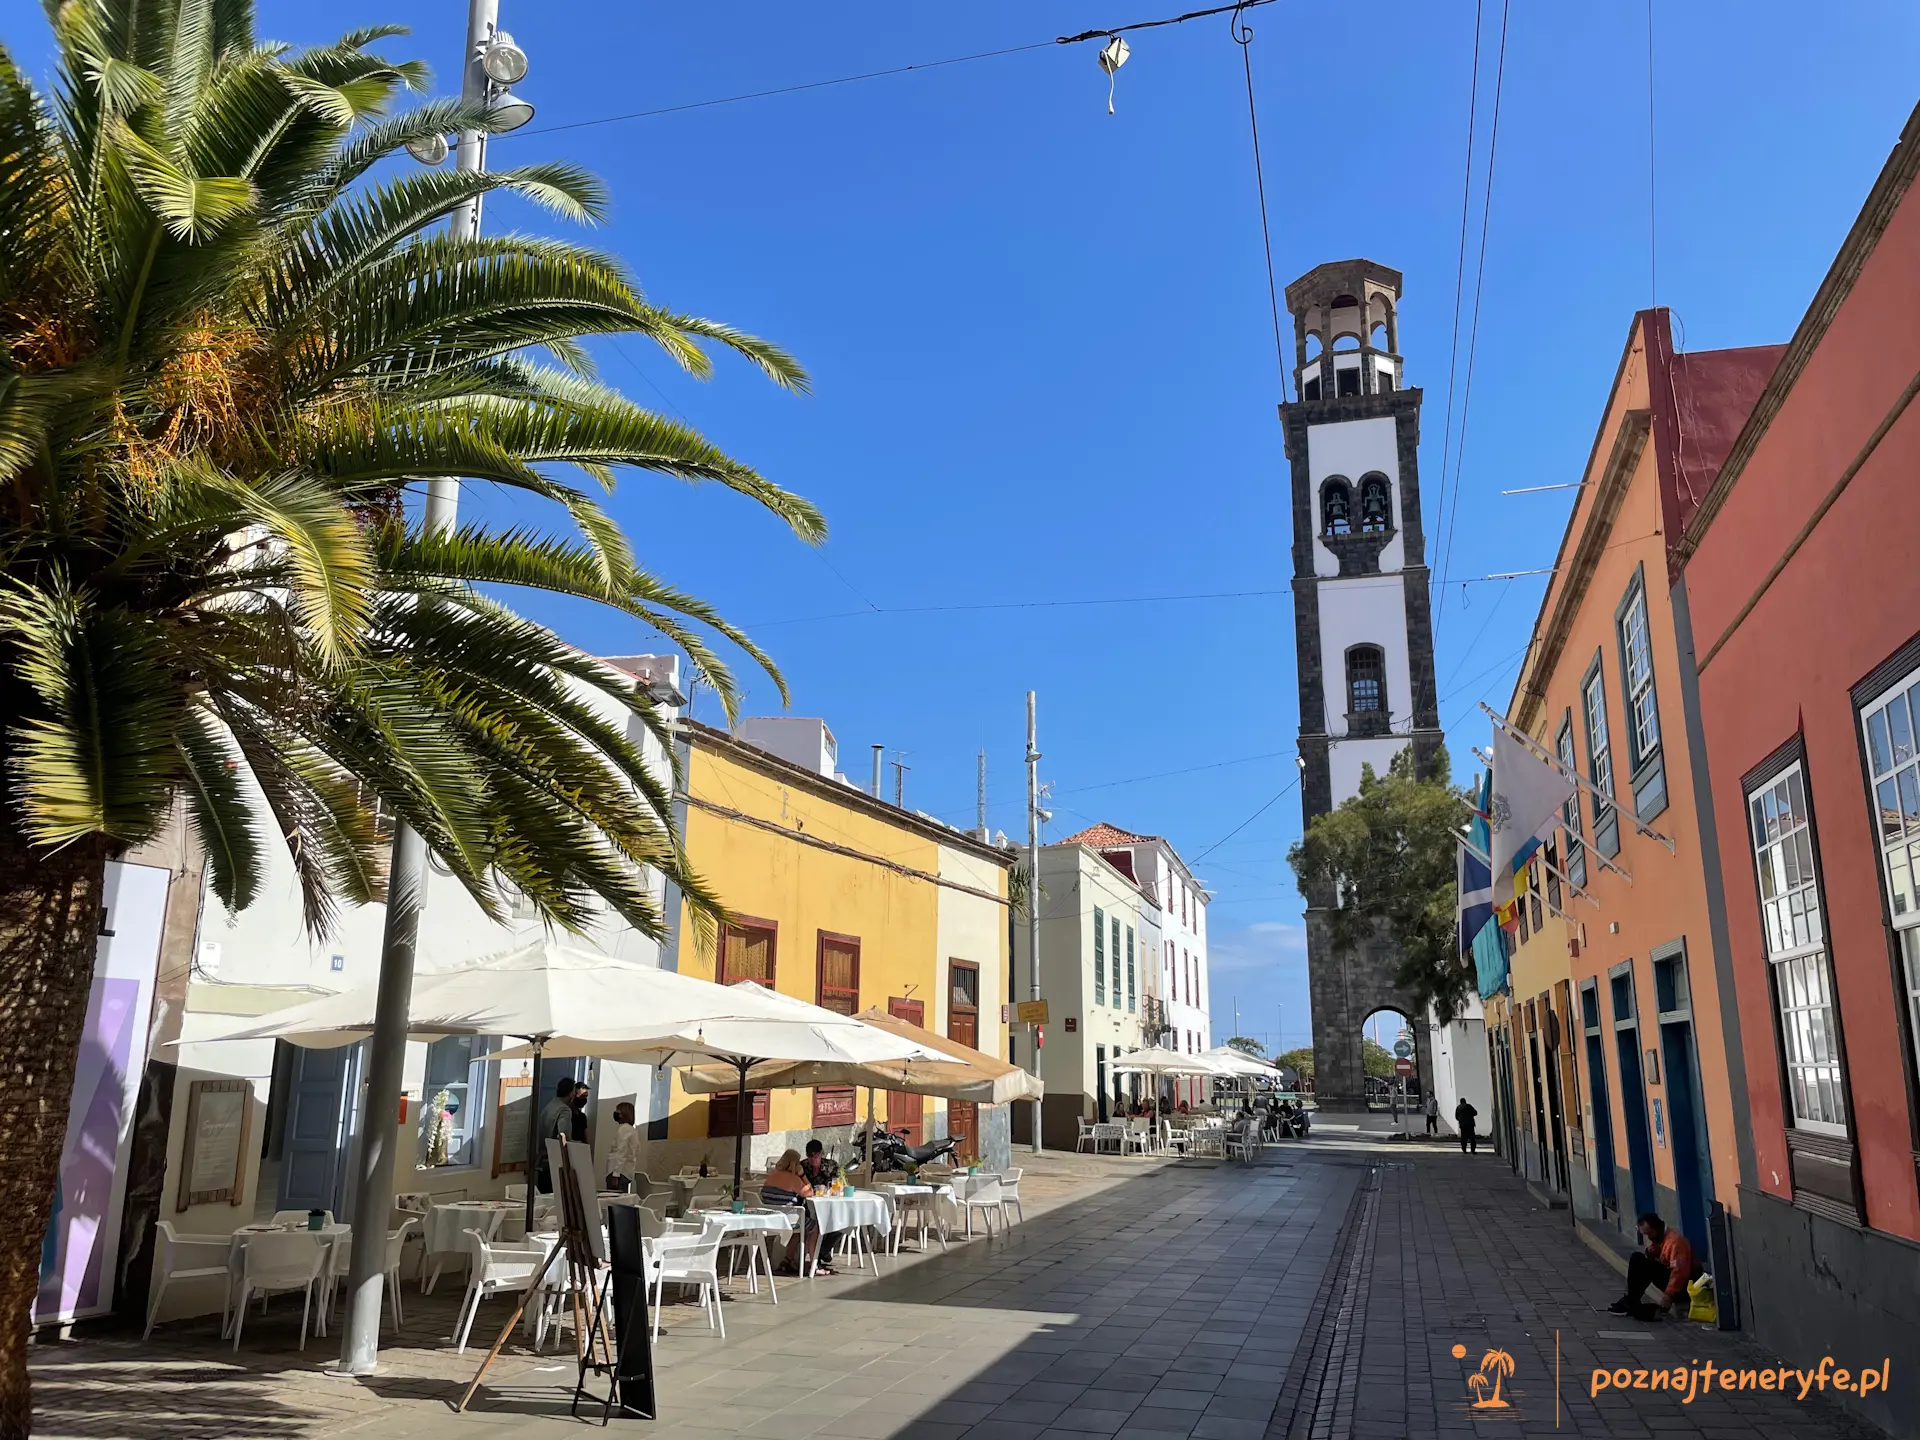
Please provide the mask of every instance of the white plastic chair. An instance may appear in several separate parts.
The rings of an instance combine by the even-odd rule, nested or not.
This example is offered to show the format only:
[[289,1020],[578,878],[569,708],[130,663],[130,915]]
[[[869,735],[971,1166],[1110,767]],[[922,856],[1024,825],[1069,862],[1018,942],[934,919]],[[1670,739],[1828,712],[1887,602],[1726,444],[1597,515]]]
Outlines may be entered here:
[[687,1204],[690,1210],[716,1204],[728,1204],[732,1197],[732,1183],[730,1177],[718,1177],[710,1176],[699,1180],[692,1186]]
[[[397,1332],[404,1317],[400,1294],[400,1269],[406,1243],[419,1223],[418,1218],[409,1218],[394,1230],[387,1232],[383,1271],[383,1279],[387,1302],[391,1305],[393,1329]],[[332,1312],[340,1283],[348,1275],[351,1265],[353,1236],[345,1235],[335,1240],[330,1248],[330,1261],[326,1273],[320,1323],[315,1333],[325,1335],[327,1321]]]
[[[274,1211],[270,1223],[276,1226],[305,1226],[309,1223],[310,1212],[306,1210],[289,1210]],[[331,1227],[336,1223],[333,1212],[329,1209],[324,1211],[324,1226]]]
[[944,1252],[950,1245],[945,1215],[940,1203],[943,1197],[936,1193],[900,1194],[896,1192],[892,1197],[895,1209],[893,1228],[889,1240],[889,1251],[898,1255],[906,1230],[911,1227],[917,1230],[920,1248],[925,1251],[929,1228],[939,1235]]
[[730,1279],[737,1273],[737,1262],[744,1256],[750,1294],[757,1295],[759,1291],[758,1280],[760,1272],[764,1269],[773,1303],[778,1304],[778,1291],[774,1281],[772,1264],[766,1253],[766,1239],[775,1232],[754,1229],[724,1232],[720,1251],[727,1256],[727,1274]]
[[243,1271],[233,1321],[233,1349],[238,1350],[248,1302],[256,1294],[264,1298],[271,1293],[303,1291],[303,1309],[299,1346],[303,1351],[314,1297],[313,1292],[326,1257],[326,1248],[317,1234],[268,1232],[252,1235],[244,1247]]
[[1085,1116],[1077,1117],[1078,1130],[1075,1146],[1076,1153],[1090,1146],[1097,1150],[1096,1125]]
[[1123,1154],[1132,1151],[1145,1155],[1148,1151],[1148,1133],[1145,1120],[1128,1120],[1121,1133],[1121,1150]]
[[697,1233],[688,1228],[677,1228],[649,1244],[652,1256],[658,1263],[654,1309],[654,1338],[657,1343],[664,1285],[669,1282],[699,1286],[701,1301],[711,1327],[726,1339],[719,1286],[718,1253],[724,1233],[724,1222],[715,1217],[713,1223],[702,1225]]
[[1252,1160],[1256,1144],[1251,1123],[1239,1123],[1225,1131],[1223,1154],[1226,1159],[1238,1158],[1245,1162]]
[[1011,1223],[1010,1211],[1017,1212],[1019,1221],[1024,1224],[1024,1211],[1018,1187],[1023,1173],[1023,1167],[1014,1167],[1002,1172],[1000,1186],[1002,1197],[1001,1205],[1003,1221]]
[[972,1218],[975,1211],[981,1212],[984,1226],[989,1237],[994,1233],[993,1218],[997,1213],[1003,1217],[1002,1205],[1004,1193],[1001,1178],[995,1177],[980,1177],[960,1200],[965,1216],[965,1237],[970,1239],[972,1234]]
[[480,1301],[494,1295],[519,1293],[529,1289],[547,1257],[547,1247],[536,1243],[492,1245],[477,1229],[463,1231],[472,1260],[467,1287],[456,1327],[456,1353],[463,1353]]
[[162,1220],[156,1224],[156,1241],[147,1318],[142,1341],[151,1337],[166,1288],[170,1281],[219,1277],[222,1281],[222,1335],[226,1334],[231,1298],[231,1276],[228,1263],[232,1244],[231,1236],[179,1235],[171,1222]]

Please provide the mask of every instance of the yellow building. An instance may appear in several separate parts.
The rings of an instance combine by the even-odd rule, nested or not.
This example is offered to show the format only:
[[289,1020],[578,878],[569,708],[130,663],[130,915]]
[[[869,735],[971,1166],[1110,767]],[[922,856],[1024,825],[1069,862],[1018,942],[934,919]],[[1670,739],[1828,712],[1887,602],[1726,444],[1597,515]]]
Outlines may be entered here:
[[[734,735],[687,720],[677,727],[684,788],[677,796],[687,851],[695,868],[726,904],[732,918],[711,943],[698,939],[681,904],[663,963],[684,973],[727,983],[749,979],[844,1014],[875,1006],[999,1057],[1007,1056],[1006,1028],[1009,852],[870,795],[838,775],[832,732],[819,720],[744,721]],[[830,1144],[847,1139],[869,1105],[865,1090],[823,1087],[753,1096],[750,1154],[756,1167],[815,1136]],[[874,1097],[876,1118],[921,1140],[948,1134],[963,1136],[961,1151],[1009,1164],[1006,1107],[975,1107],[885,1092]],[[736,1098],[689,1096],[674,1077],[664,1128],[655,1122],[649,1167],[671,1167],[705,1158],[717,1169],[730,1165]]]

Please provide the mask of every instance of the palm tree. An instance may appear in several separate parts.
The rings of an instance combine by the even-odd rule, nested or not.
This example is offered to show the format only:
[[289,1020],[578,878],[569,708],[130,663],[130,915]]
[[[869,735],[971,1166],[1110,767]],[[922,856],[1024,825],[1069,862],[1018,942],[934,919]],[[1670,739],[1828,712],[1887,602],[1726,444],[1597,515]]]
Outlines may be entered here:
[[[684,428],[593,380],[588,338],[638,334],[705,376],[708,344],[741,354],[782,387],[803,391],[806,375],[781,349],[722,325],[653,307],[616,260],[574,242],[519,234],[459,239],[438,223],[480,195],[507,191],[578,222],[604,208],[600,184],[573,166],[548,162],[486,175],[380,167],[409,142],[487,123],[456,101],[394,107],[426,74],[376,50],[396,29],[365,30],[311,51],[255,42],[251,0],[46,0],[60,55],[53,99],[42,98],[0,48],[0,937],[0,1209],[0,1438],[29,1432],[24,1343],[100,921],[103,868],[184,806],[206,851],[211,889],[233,909],[254,899],[270,844],[291,853],[311,926],[324,929],[338,906],[381,899],[385,861],[368,802],[405,821],[491,914],[508,885],[560,925],[579,925],[602,903],[647,935],[665,928],[641,867],[662,871],[709,917],[718,903],[685,862],[664,788],[605,711],[606,697],[657,727],[629,680],[511,611],[500,587],[526,587],[610,607],[679,645],[731,710],[737,687],[707,636],[724,636],[773,673],[768,659],[703,603],[641,569],[625,537],[575,478],[608,487],[621,466],[732,488],[814,541],[825,533],[819,512]],[[491,482],[542,506],[552,524],[424,532],[405,518],[405,489],[435,475]]]
[[1505,1408],[1509,1403],[1501,1397],[1501,1384],[1503,1379],[1511,1375],[1515,1367],[1513,1357],[1506,1351],[1497,1348],[1485,1352],[1476,1376],[1469,1378],[1482,1380],[1482,1385],[1474,1387],[1478,1395],[1485,1387],[1485,1377],[1492,1376],[1492,1396],[1476,1400],[1476,1405],[1483,1408]]

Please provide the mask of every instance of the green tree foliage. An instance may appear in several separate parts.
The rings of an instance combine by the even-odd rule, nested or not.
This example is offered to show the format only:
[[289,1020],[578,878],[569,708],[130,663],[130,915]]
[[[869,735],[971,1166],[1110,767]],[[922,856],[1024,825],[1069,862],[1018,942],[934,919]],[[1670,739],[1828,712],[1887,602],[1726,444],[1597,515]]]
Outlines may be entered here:
[[1395,1077],[1395,1057],[1389,1050],[1370,1037],[1362,1037],[1362,1053],[1364,1073],[1369,1077],[1390,1078]]
[[[683,857],[667,785],[643,765],[629,726],[663,727],[628,676],[583,654],[508,606],[514,592],[587,602],[681,648],[731,712],[738,688],[712,637],[771,664],[704,602],[648,572],[594,494],[626,469],[729,488],[811,541],[825,533],[820,513],[681,424],[645,410],[595,379],[587,340],[637,336],[704,377],[714,348],[737,353],[782,387],[804,390],[806,375],[781,349],[724,325],[655,307],[617,259],[574,240],[511,232],[462,239],[441,222],[487,195],[512,195],[567,222],[592,222],[607,206],[602,185],[570,163],[550,162],[481,175],[413,166],[406,143],[489,124],[456,100],[399,105],[427,79],[423,66],[380,53],[398,29],[379,26],[306,51],[255,41],[251,0],[46,0],[60,55],[50,100],[0,51],[0,934],[0,1048],[11,1068],[0,1107],[0,1313],[0,1439],[27,1433],[26,1329],[93,960],[105,860],[151,837],[178,804],[206,850],[210,887],[232,909],[258,895],[270,846],[291,858],[312,927],[325,929],[339,905],[382,898],[386,852],[370,807],[405,821],[488,913],[503,917],[512,893],[564,927],[609,910],[649,936],[667,925],[646,870],[662,874],[709,921],[720,903]],[[426,533],[407,520],[404,496],[428,478],[455,476],[508,492],[516,522]]]
[[1315,1075],[1315,1061],[1312,1047],[1302,1047],[1282,1053],[1276,1059],[1275,1064],[1291,1068],[1304,1077]]
[[1225,1041],[1225,1045],[1255,1058],[1264,1058],[1265,1046],[1255,1038],[1243,1036],[1234,1036]]
[[1288,854],[1300,888],[1310,905],[1322,904],[1335,950],[1351,955],[1375,935],[1393,942],[1401,958],[1395,979],[1420,1014],[1430,1002],[1443,1023],[1451,1021],[1472,980],[1472,971],[1460,963],[1456,951],[1456,881],[1457,835],[1470,814],[1467,800],[1449,785],[1446,751],[1440,750],[1426,775],[1417,771],[1411,746],[1396,754],[1385,776],[1364,765],[1359,791],[1332,811],[1315,818]]

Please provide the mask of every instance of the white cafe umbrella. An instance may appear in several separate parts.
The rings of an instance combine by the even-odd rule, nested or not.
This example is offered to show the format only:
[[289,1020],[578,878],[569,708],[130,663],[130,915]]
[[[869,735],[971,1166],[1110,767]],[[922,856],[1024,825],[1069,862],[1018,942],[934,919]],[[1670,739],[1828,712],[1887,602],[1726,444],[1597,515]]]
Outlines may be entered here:
[[[732,987],[543,940],[469,963],[416,973],[409,1001],[409,1036],[420,1041],[465,1034],[507,1037],[527,1042],[495,1058],[533,1057],[589,1055],[663,1065],[684,1065],[710,1059],[769,1058],[904,1058],[920,1048],[817,1006],[804,1020],[751,984]],[[347,1046],[372,1034],[378,986],[367,986],[301,1004],[265,1017],[243,1017],[206,1040],[280,1038],[312,1049]],[[536,1126],[529,1125],[528,1209],[531,1220]]]
[[1247,1054],[1230,1046],[1220,1046],[1201,1053],[1204,1057],[1214,1062],[1218,1068],[1218,1073],[1245,1078],[1274,1079],[1277,1073],[1272,1063]]
[[[1137,1073],[1158,1076],[1215,1076],[1228,1073],[1207,1054],[1185,1054],[1162,1047],[1148,1047],[1117,1058],[1113,1068],[1116,1073]],[[1155,1120],[1158,1120],[1159,1087],[1153,1088]]]
[[[718,1059],[732,1067],[737,1098],[733,1195],[740,1199],[748,1109],[749,1074],[770,1064],[804,1064],[829,1077],[858,1073],[865,1067],[888,1062],[909,1067],[918,1062],[938,1063],[946,1059],[940,1052],[859,1020],[778,992],[750,980],[723,987],[730,1013],[673,1034],[630,1035],[615,1027],[573,1037],[571,1053],[682,1069]],[[528,1046],[501,1051],[501,1059],[533,1053]],[[810,1084],[843,1083],[835,1077],[806,1081]]]

